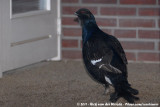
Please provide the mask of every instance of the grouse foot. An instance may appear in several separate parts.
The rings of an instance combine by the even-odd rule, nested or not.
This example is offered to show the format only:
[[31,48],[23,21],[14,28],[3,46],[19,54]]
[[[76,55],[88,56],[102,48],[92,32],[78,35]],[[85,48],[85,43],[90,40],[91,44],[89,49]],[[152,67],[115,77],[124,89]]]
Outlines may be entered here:
[[116,102],[120,97],[117,92],[115,92],[111,94],[110,97],[110,101],[112,102]]

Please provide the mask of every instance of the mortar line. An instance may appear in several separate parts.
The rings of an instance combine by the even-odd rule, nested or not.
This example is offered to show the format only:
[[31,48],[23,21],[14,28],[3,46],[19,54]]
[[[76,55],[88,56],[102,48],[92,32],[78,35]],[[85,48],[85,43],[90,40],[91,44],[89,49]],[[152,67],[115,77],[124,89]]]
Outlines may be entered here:
[[62,50],[67,51],[81,51],[83,49],[75,48],[68,48],[64,47],[66,48],[62,47]]
[[119,17],[117,16],[116,20],[117,18],[117,27],[119,27]]
[[158,25],[158,19],[155,19],[155,27],[158,28],[159,28]]
[[120,5],[120,0],[117,0],[117,5]]
[[75,37],[69,36],[65,36],[61,39],[72,40],[78,40],[82,38],[80,37]]
[[158,5],[135,5],[137,4],[133,5],[119,5],[117,6],[117,2],[116,4],[94,4],[84,3],[83,2],[80,6],[80,4],[76,3],[63,3],[62,6],[70,6],[77,7],[82,6],[82,5],[83,3],[83,5],[84,6],[91,7],[95,7],[99,6],[102,7],[119,7],[132,8],[140,7],[141,8],[157,8],[160,6]]
[[154,46],[154,48],[157,52],[159,49],[159,44],[158,43],[160,42],[155,41]]
[[158,39],[150,39],[138,38],[139,39],[135,38],[117,38],[121,41],[125,41],[132,42],[157,42],[155,41],[159,42],[160,40]]
[[144,50],[134,49],[135,50],[124,49],[125,52],[136,53],[136,52],[139,53],[139,52],[144,53],[160,53],[159,51],[148,50]]
[[[131,16],[124,16],[122,15],[117,17],[119,17],[119,19],[153,19],[154,20],[159,19],[159,16],[153,16],[155,17],[151,16],[146,16],[148,17],[144,16],[133,16],[135,15]],[[116,14],[115,16],[99,15],[94,15],[96,19],[97,18],[117,18]],[[71,15],[63,14],[62,17],[73,17],[71,18],[75,17],[75,15]]]
[[158,0],[156,0],[156,5],[158,5]]
[[137,62],[138,60],[138,51],[135,52],[135,58]]
[[78,48],[81,49],[81,39],[78,39]]
[[79,2],[80,6],[82,4],[82,0],[79,0],[78,4]]
[[139,14],[139,9],[140,8],[136,7],[136,16],[139,17],[140,17]]
[[100,16],[101,15],[101,11],[100,13],[101,10],[101,7],[99,5],[97,8],[97,15]]
[[[160,30],[160,28],[153,28],[151,27],[149,28],[145,27],[147,28],[141,27],[121,27],[113,26],[115,27],[109,26],[108,27],[102,26],[98,26],[102,29],[115,29],[128,30],[136,30],[136,28],[137,28],[141,30]],[[76,25],[62,25],[62,28],[80,28],[80,26]]]
[[139,30],[140,29],[136,28],[136,38],[139,39],[139,33],[138,35]]

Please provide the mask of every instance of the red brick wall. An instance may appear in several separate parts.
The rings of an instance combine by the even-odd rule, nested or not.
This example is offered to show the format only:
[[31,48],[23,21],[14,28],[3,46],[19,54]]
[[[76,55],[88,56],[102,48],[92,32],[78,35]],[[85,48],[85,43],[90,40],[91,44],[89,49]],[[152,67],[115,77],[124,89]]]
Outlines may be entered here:
[[74,17],[74,12],[80,8],[82,7],[87,8],[95,15],[97,23],[102,30],[117,37],[120,41],[125,50],[127,57],[129,61],[153,61],[160,62],[160,22],[159,18],[160,14],[160,0],[62,0],[62,58],[65,59],[80,59],[81,57],[81,29],[79,25],[73,21]]

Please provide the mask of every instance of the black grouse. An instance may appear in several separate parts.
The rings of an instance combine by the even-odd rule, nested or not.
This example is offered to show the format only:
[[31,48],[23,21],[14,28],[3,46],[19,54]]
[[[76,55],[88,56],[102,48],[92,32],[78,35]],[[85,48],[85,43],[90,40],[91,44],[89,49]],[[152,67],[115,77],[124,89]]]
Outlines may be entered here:
[[112,102],[116,102],[121,96],[125,99],[130,103],[134,103],[134,101],[140,99],[134,95],[138,95],[138,90],[132,88],[127,79],[127,61],[125,53],[119,41],[113,36],[103,32],[97,25],[94,17],[92,13],[87,9],[82,8],[75,12],[75,15],[79,16],[74,20],[80,23],[82,30],[83,50],[82,48],[83,59],[84,63],[88,72],[93,79],[102,84],[105,86],[105,90],[109,88],[109,85],[113,86],[115,90],[115,92],[110,95],[110,101]]

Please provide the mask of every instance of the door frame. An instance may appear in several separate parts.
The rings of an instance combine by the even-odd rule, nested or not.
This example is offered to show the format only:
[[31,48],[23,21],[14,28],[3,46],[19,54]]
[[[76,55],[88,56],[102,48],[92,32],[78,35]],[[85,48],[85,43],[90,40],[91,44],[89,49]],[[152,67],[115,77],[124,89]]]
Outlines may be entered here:
[[62,15],[61,10],[61,0],[57,0],[57,40],[58,44],[56,45],[58,46],[57,50],[58,48],[57,53],[57,57],[55,57],[47,60],[56,61],[57,61],[61,60],[62,56],[61,51],[61,41],[62,27],[62,20],[61,22],[62,18],[61,20],[61,13]]
[[[2,23],[2,17],[0,17],[0,77],[2,77],[2,73],[3,69],[2,70],[3,62],[2,64],[3,58],[3,43],[2,38],[3,40],[2,33],[2,26],[3,28]],[[0,16],[2,16],[2,6],[0,6]],[[2,0],[0,2],[1,5],[2,1]]]
[[[8,11],[10,11],[10,8],[5,8],[7,2],[4,0],[0,0],[0,4],[3,6],[0,6],[0,17],[1,15],[0,20],[0,52],[1,50],[0,55],[0,77],[4,76],[3,75],[3,71],[4,72],[7,65],[7,60],[8,62],[7,56],[9,55],[10,39],[9,40],[10,35],[10,31],[11,31],[9,26],[5,19],[6,17],[10,17],[10,13],[5,12]],[[8,5],[10,5],[9,3]]]
[[[10,5],[11,8],[12,4],[11,6],[12,1],[10,0],[10,4],[5,4],[8,2],[4,2],[7,0],[0,0],[0,4],[4,4],[1,6],[0,7],[0,16],[3,16],[1,17],[0,18],[0,52],[1,50],[0,55],[0,77],[2,77],[3,73],[4,72],[8,70],[6,68],[8,59],[7,55],[9,55],[10,41],[10,31],[11,33],[10,29],[5,29],[10,27],[6,24],[5,19],[7,17],[9,17],[11,22],[12,18],[11,16],[12,12],[11,10],[6,10],[8,11],[10,11],[10,13],[4,12],[6,11],[5,5],[6,7],[6,5]],[[57,0],[57,56],[53,58],[47,60],[58,61],[56,60],[61,60],[61,0]]]

